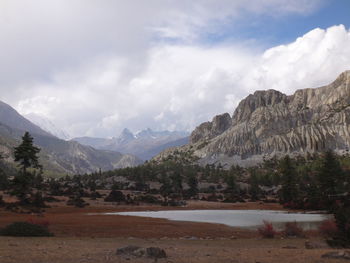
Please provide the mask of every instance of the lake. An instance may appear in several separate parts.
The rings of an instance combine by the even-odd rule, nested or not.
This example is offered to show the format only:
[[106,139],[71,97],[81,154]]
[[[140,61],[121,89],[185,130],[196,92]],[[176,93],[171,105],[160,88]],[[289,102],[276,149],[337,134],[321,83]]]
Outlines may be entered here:
[[325,214],[303,213],[290,213],[283,211],[259,210],[173,210],[169,211],[155,211],[133,212],[126,212],[106,213],[108,214],[157,218],[179,221],[187,221],[196,222],[215,223],[222,224],[234,227],[248,228],[255,229],[262,225],[264,220],[270,222],[278,229],[282,229],[285,222],[293,222],[295,221],[305,230],[317,229],[318,225],[324,220],[331,218],[333,216]]

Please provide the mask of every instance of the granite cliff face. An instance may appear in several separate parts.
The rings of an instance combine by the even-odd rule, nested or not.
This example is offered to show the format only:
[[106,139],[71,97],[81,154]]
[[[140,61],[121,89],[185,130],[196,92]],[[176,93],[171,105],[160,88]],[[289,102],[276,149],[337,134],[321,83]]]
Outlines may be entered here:
[[[189,145],[177,149],[177,152],[192,151],[194,156],[199,157],[199,162],[203,164],[220,162],[227,165],[238,164],[245,166],[253,165],[262,160],[264,156],[268,156],[322,151],[328,149],[332,149],[339,152],[343,152],[348,150],[350,143],[350,70],[341,74],[332,84],[320,88],[299,90],[289,96],[275,90],[257,91],[240,102],[231,119],[228,113],[214,117],[213,121],[201,124],[192,132]],[[156,157],[160,159],[166,157],[175,150],[171,149]]]

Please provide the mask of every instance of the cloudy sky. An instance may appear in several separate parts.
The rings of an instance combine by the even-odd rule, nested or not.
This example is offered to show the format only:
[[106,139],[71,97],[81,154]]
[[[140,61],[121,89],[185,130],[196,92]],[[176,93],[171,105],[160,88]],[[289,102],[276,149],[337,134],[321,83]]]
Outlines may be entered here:
[[34,113],[48,118],[72,136],[116,136],[125,126],[135,131],[149,127],[156,130],[191,130],[201,122],[209,120],[215,115],[225,112],[232,114],[237,103],[248,94],[260,89],[276,89],[291,95],[296,89],[321,86],[329,83],[341,72],[350,68],[350,0],[136,0],[0,0],[0,99],[14,107],[22,114]]

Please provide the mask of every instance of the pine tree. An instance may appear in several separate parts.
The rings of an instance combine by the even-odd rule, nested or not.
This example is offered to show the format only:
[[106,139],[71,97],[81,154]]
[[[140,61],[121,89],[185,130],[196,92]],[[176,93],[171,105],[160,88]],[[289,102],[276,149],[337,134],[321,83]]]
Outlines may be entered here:
[[338,160],[337,159],[335,154],[331,151],[327,151],[324,156],[317,176],[318,179],[320,196],[327,206],[331,206],[331,204],[338,194],[342,194],[344,186],[344,173]]
[[8,177],[4,169],[3,164],[2,162],[3,158],[2,154],[0,152],[0,190],[4,190],[7,189],[8,185]]
[[[17,161],[21,168],[21,172],[15,176],[12,182],[12,189],[11,194],[17,196],[20,201],[20,203],[26,205],[31,203],[36,198],[34,198],[41,189],[42,179],[41,172],[42,174],[42,167],[39,163],[37,154],[40,152],[40,148],[33,146],[33,139],[29,133],[25,132],[24,136],[22,138],[22,143],[17,147],[15,147],[14,155],[16,163]],[[40,169],[38,174],[35,169],[33,172],[28,172],[28,168]],[[37,192],[33,194],[33,188],[36,188]],[[36,205],[35,203],[32,204]]]
[[34,146],[33,143],[33,139],[29,133],[30,132],[25,132],[24,136],[22,138],[22,143],[17,147],[15,147],[14,155],[15,159],[15,162],[19,162],[19,164],[24,175],[25,173],[26,175],[27,168],[31,168],[29,167],[41,169],[43,167],[39,164],[39,160],[37,154],[40,152],[40,148]]
[[252,201],[256,201],[259,200],[259,199],[261,192],[259,185],[259,179],[255,169],[251,169],[250,172],[250,176],[249,180],[250,186],[249,193],[251,196]]
[[290,155],[286,155],[282,160],[280,164],[280,172],[282,181],[281,198],[281,199],[283,203],[288,203],[296,200],[298,196],[298,192],[297,175],[295,169],[289,156]]
[[187,183],[189,187],[188,192],[190,197],[196,196],[198,193],[198,180],[196,175],[196,171],[195,171],[191,169],[188,171],[187,172]]

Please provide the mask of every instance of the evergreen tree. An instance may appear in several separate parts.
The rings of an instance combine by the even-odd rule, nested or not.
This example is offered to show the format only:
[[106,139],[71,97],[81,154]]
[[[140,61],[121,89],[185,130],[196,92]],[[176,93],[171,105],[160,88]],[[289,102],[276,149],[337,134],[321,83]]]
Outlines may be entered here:
[[192,197],[197,195],[198,193],[198,180],[196,175],[196,171],[193,171],[191,168],[187,173],[187,183],[189,187],[189,189],[188,191],[190,196]]
[[[15,157],[15,161],[18,162],[21,168],[21,172],[15,176],[12,182],[12,189],[11,194],[17,196],[19,199],[21,204],[30,204],[34,200],[38,193],[33,193],[33,188],[36,188],[37,192],[41,190],[42,184],[43,179],[41,175],[42,171],[42,167],[39,163],[37,154],[40,152],[40,148],[33,146],[33,139],[29,133],[25,132],[24,136],[22,138],[22,143],[17,147],[15,147],[14,155]],[[28,172],[28,168],[40,169],[38,174],[35,170],[32,172]]]
[[235,194],[237,191],[237,182],[236,182],[237,180],[236,175],[233,173],[229,173],[225,178],[225,182],[227,185],[227,189],[232,193],[230,194]]
[[259,200],[261,192],[259,185],[259,179],[255,169],[251,169],[250,173],[250,177],[249,181],[250,185],[249,193],[251,196],[252,201],[254,201]]
[[321,165],[317,174],[318,181],[319,187],[319,192],[321,199],[330,210],[332,205],[332,204],[335,199],[337,195],[342,194],[344,190],[344,173],[338,160],[335,154],[331,151],[327,151],[323,157]]
[[38,156],[36,155],[40,152],[40,148],[34,146],[33,143],[33,139],[29,133],[30,132],[25,132],[24,136],[22,138],[22,143],[17,147],[15,147],[14,155],[15,159],[15,162],[18,162],[20,166],[23,173],[24,174],[26,174],[27,169],[31,167],[34,168],[42,169],[42,167],[39,163]]
[[2,162],[3,158],[2,154],[0,152],[0,190],[4,190],[7,189],[9,181],[8,183],[8,177],[5,171],[4,166]]
[[296,200],[298,196],[297,174],[290,158],[288,154],[281,160],[280,167],[280,171],[282,183],[281,196],[281,201],[284,203],[288,203]]

